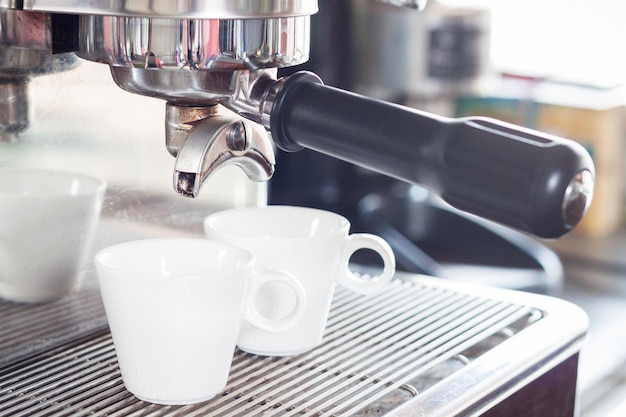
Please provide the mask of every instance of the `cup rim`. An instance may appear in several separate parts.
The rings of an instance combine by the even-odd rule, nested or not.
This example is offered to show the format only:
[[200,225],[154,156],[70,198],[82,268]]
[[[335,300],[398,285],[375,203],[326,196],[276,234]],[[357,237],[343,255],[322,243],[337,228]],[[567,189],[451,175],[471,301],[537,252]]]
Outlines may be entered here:
[[[86,196],[98,195],[104,193],[108,185],[106,181],[98,176],[79,172],[51,169],[25,168],[18,167],[16,168],[2,167],[0,170],[0,180],[6,175],[28,178],[35,188],[32,193],[24,193],[20,191],[7,191],[0,186],[0,196],[6,197],[13,196],[18,196],[21,198],[47,198],[59,196],[67,197]],[[38,184],[34,177],[36,176],[53,176],[57,179],[65,180],[69,181],[73,179],[82,182],[80,189],[75,192],[59,192],[51,190],[43,184]]]
[[106,257],[110,255],[114,252],[127,249],[132,246],[142,246],[148,244],[178,243],[181,244],[187,243],[200,244],[204,246],[221,247],[240,253],[242,260],[240,264],[230,268],[226,271],[218,271],[210,269],[198,269],[192,272],[187,271],[173,273],[166,275],[160,275],[161,278],[168,278],[177,279],[183,277],[192,277],[210,274],[226,274],[232,272],[240,271],[253,266],[255,262],[255,258],[254,254],[247,250],[228,244],[203,238],[179,237],[174,237],[170,238],[152,238],[133,240],[123,242],[111,245],[98,251],[94,256],[94,262],[96,266],[107,270],[125,273],[132,272],[133,275],[140,276],[152,276],[157,275],[153,272],[149,271],[134,270],[130,271],[116,265],[112,265],[106,262]]
[[[348,233],[350,228],[350,223],[348,219],[342,215],[337,213],[321,209],[300,206],[280,205],[269,205],[265,206],[254,206],[233,208],[219,211],[209,214],[203,221],[205,232],[209,229],[219,234],[235,236],[242,239],[257,239],[261,238],[270,240],[274,239],[279,240],[300,240],[323,239],[334,235],[338,232],[344,232]],[[254,236],[248,234],[230,231],[221,227],[217,227],[214,223],[218,218],[228,216],[245,216],[245,212],[261,212],[259,211],[272,212],[289,211],[319,216],[323,216],[337,222],[337,227],[333,227],[331,231],[314,235],[304,236],[282,236],[276,235]]]

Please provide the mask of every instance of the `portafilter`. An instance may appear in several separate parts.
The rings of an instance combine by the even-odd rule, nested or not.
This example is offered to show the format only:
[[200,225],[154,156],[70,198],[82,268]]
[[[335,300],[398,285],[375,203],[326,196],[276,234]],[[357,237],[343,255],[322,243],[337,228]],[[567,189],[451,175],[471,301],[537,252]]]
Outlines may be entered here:
[[[240,166],[253,181],[269,180],[274,170],[274,145],[288,152],[309,148],[390,176],[424,186],[457,208],[544,238],[560,237],[576,226],[590,205],[595,174],[592,159],[586,150],[576,142],[487,118],[452,119],[362,96],[325,85],[314,73],[300,72],[279,79],[277,69],[306,62],[309,54],[310,16],[318,10],[317,0],[151,0],[87,1],[75,0],[0,0],[0,7],[49,15],[53,52],[74,52],[83,59],[109,64],[114,81],[125,91],[166,100],[166,143],[168,151],[175,156],[174,187],[181,195],[196,197],[205,179],[219,167],[230,164]],[[385,0],[393,4],[421,9],[426,1]]]

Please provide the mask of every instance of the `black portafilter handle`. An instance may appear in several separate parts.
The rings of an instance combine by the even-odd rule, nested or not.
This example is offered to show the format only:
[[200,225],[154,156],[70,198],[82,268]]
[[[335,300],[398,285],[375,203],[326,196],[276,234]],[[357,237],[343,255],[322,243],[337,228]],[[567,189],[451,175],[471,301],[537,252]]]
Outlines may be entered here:
[[594,164],[589,154],[579,143],[488,118],[446,118],[323,85],[317,75],[307,72],[300,72],[283,79],[275,95],[269,122],[272,136],[277,146],[286,151],[295,151],[305,147],[398,179],[423,186],[456,208],[543,238],[557,238],[572,230],[581,220],[590,204],[595,177]]

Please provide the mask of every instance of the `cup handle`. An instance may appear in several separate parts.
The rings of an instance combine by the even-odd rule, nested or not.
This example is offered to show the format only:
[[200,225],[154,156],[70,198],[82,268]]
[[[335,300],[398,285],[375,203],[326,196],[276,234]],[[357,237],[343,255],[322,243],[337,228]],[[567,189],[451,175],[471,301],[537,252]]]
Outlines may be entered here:
[[[396,263],[393,251],[389,244],[382,238],[373,234],[363,233],[355,233],[348,236],[344,248],[343,253],[342,264],[345,265],[345,270],[339,274],[338,282],[345,287],[355,292],[366,295],[373,294],[383,289],[392,279],[395,273]],[[377,276],[369,278],[365,278],[351,271],[349,267],[349,262],[352,255],[357,251],[362,249],[369,249],[379,254],[383,262],[383,270],[381,274]]]
[[[280,270],[270,268],[260,272],[255,272],[253,277],[250,282],[248,307],[246,313],[245,320],[262,330],[274,333],[280,333],[285,332],[293,328],[301,318],[304,313],[307,302],[307,298],[303,287],[291,274]],[[277,319],[266,317],[259,312],[255,305],[254,300],[258,292],[263,285],[272,282],[276,282],[286,284],[294,292],[296,299],[296,304],[293,310],[287,316]]]

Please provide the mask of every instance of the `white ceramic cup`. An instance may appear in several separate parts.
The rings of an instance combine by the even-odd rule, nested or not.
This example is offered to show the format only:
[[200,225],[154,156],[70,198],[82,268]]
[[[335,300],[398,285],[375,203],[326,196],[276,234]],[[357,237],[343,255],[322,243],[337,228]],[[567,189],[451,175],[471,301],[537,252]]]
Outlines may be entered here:
[[[349,235],[350,222],[345,218],[332,212],[308,208],[287,206],[269,206],[232,209],[215,213],[204,219],[205,237],[244,248],[254,253],[260,267],[281,269],[288,272],[302,284],[307,296],[307,306],[302,319],[292,330],[279,334],[273,334],[244,324],[238,340],[238,348],[250,353],[269,356],[283,356],[306,352],[321,343],[330,309],[335,283],[361,294],[371,294],[380,290],[391,281],[395,271],[395,258],[391,248],[383,239],[375,235],[358,233]],[[278,285],[264,287],[257,297],[256,304],[269,316],[282,314],[292,308],[293,296]],[[368,249],[377,252],[383,260],[383,270],[380,276],[369,278],[360,276],[349,269],[349,262],[353,253],[361,249]]]
[[[207,400],[223,390],[226,385],[242,320],[267,332],[279,332],[288,330],[300,319],[307,300],[300,285],[289,274],[274,270],[256,271],[254,256],[250,252],[228,245],[203,239],[183,238],[170,238],[133,241],[111,246],[96,254],[95,263],[106,313],[113,339],[123,380],[127,389],[140,399],[158,404],[190,404]],[[260,287],[269,282],[278,282],[289,287],[296,295],[296,308],[279,319],[265,317],[256,309],[253,300]]]
[[78,290],[83,280],[83,267],[90,250],[100,214],[106,186],[105,182],[95,177],[74,173],[53,171],[3,168],[0,172],[0,248],[0,297],[17,302],[42,302],[56,300]]

